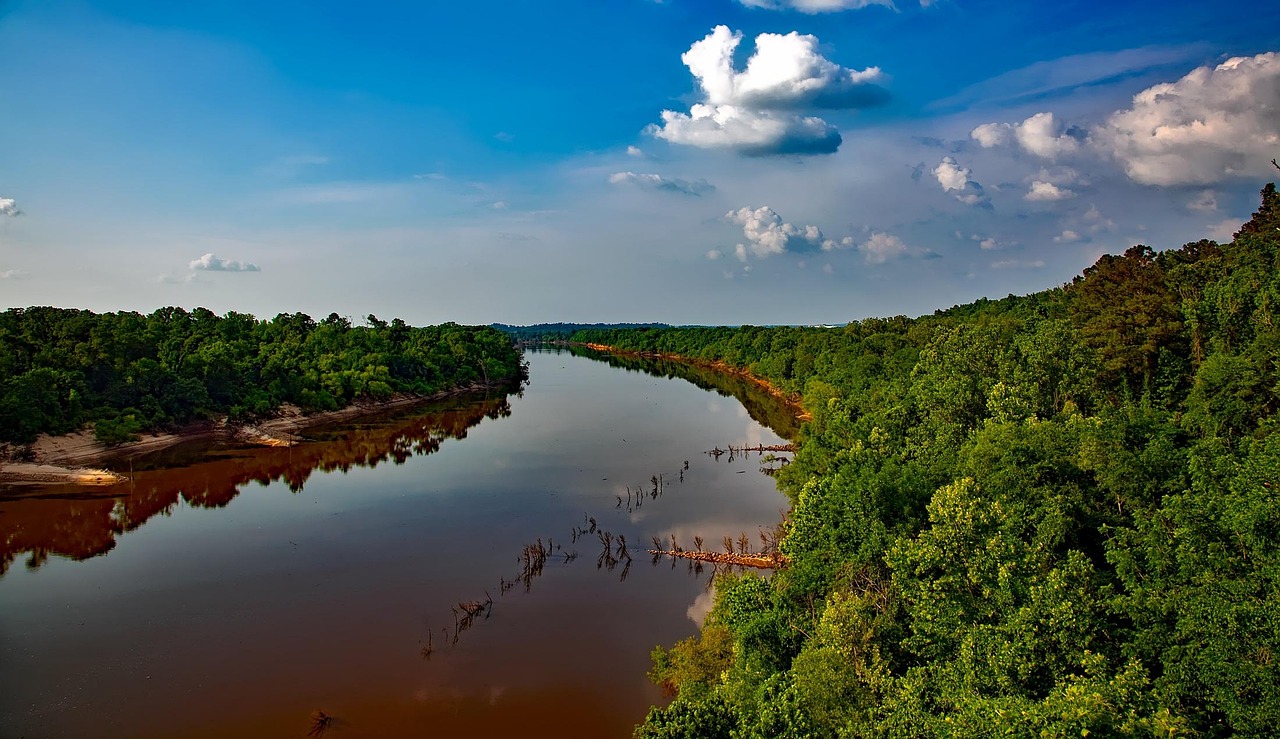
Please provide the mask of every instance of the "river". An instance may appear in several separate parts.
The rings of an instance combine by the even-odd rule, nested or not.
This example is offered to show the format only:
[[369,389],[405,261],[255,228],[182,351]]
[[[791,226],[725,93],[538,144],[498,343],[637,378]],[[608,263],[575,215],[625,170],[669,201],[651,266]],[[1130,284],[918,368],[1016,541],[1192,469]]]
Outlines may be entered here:
[[666,699],[645,677],[651,649],[693,635],[711,600],[711,568],[648,556],[653,535],[691,549],[698,535],[709,549],[745,532],[758,550],[758,532],[776,524],[788,502],[761,471],[760,454],[707,456],[714,447],[784,443],[762,420],[791,435],[795,424],[779,401],[744,384],[671,365],[603,362],[565,352],[528,352],[531,382],[517,396],[461,399],[342,427],[307,431],[308,442],[289,449],[187,447],[115,464],[131,481],[108,489],[0,489],[0,737],[375,737],[424,736],[627,737],[650,705]]

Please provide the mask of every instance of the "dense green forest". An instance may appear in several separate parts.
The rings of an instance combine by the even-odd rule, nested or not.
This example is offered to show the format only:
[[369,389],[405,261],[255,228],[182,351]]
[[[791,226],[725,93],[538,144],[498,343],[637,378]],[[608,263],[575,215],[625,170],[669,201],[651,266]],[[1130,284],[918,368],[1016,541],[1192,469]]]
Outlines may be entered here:
[[575,331],[587,329],[652,328],[666,327],[668,324],[652,323],[597,323],[593,324],[571,323],[544,323],[528,325],[514,325],[499,323],[493,323],[491,327],[504,332],[516,339],[522,341],[560,341],[569,339]]
[[1088,736],[1273,736],[1280,723],[1280,397],[1280,198],[1269,184],[1258,212],[1227,245],[1204,240],[1160,253],[1142,245],[1100,260],[1068,285],[1028,296],[982,301],[916,319],[872,319],[833,329],[747,327],[577,332],[574,340],[731,363],[800,395],[814,419],[803,427],[796,459],[777,479],[792,502],[783,549],[791,564],[770,577],[726,576],[717,581],[715,606],[698,636],[656,652],[652,677],[677,695],[669,707],[653,709],[637,737]]
[[98,439],[110,443],[125,441],[141,430],[170,427],[225,415],[238,420],[265,414],[288,402],[309,411],[337,409],[359,398],[383,399],[396,393],[428,394],[478,383],[493,385],[517,381],[524,375],[520,354],[506,335],[491,328],[450,324],[414,328],[397,319],[389,323],[370,315],[363,327],[335,314],[319,322],[304,314],[281,314],[268,321],[232,311],[221,317],[205,309],[164,308],[147,315],[130,312],[96,314],[86,310],[33,307],[0,312],[0,442],[29,443],[40,433],[63,434],[93,423]]

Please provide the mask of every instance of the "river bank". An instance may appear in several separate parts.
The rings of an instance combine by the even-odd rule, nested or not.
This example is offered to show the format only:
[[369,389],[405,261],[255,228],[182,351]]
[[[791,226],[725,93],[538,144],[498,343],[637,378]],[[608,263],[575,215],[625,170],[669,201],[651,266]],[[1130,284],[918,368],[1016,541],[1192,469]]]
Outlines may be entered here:
[[[659,374],[641,373],[566,353],[528,352],[532,382],[521,393],[467,396],[304,431],[309,440],[292,448],[242,447],[201,451],[202,441],[160,452],[159,457],[111,465],[132,479],[113,488],[31,488],[0,499],[0,610],[0,662],[0,735],[116,738],[173,736],[302,737],[312,730],[317,709],[344,722],[326,738],[419,736],[427,725],[434,733],[569,739],[627,736],[663,694],[644,678],[654,646],[692,637],[713,596],[707,590],[716,563],[652,558],[643,553],[655,535],[693,548],[695,533],[712,540],[772,529],[786,500],[759,470],[757,453],[716,460],[701,453],[719,444],[782,445],[786,440],[744,415],[736,398]],[[623,535],[635,563],[602,561],[601,528],[613,534],[613,555]],[[543,571],[526,579],[521,553],[540,539],[547,554]],[[470,619],[467,609],[492,600],[492,610]],[[660,495],[649,496],[653,476],[661,478]],[[574,536],[595,517],[597,532]]]
[[414,406],[442,399],[506,387],[504,383],[474,382],[428,395],[398,394],[382,400],[359,400],[341,409],[308,413],[293,404],[282,405],[272,416],[249,423],[233,423],[227,417],[188,425],[170,432],[141,434],[137,440],[111,446],[97,440],[91,427],[69,434],[54,436],[42,434],[32,444],[0,451],[0,485],[111,485],[127,479],[119,474],[94,467],[115,459],[125,459],[151,453],[193,440],[233,440],[247,444],[285,448],[304,440],[300,434],[307,429]]
[[804,408],[802,400],[798,394],[790,393],[745,369],[736,367],[723,361],[707,361],[671,353],[650,352],[619,349],[613,346],[588,342],[580,345],[594,350],[622,356],[631,356],[649,359],[656,359],[682,363],[740,377],[760,387],[786,404],[795,414],[796,418],[805,421],[813,420],[812,414]]

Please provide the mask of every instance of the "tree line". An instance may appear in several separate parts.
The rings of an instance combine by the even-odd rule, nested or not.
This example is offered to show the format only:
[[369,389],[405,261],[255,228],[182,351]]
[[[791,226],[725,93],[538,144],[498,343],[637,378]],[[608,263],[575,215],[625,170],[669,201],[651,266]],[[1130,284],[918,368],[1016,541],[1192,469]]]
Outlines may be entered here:
[[782,548],[792,563],[768,579],[749,574],[718,579],[715,605],[698,636],[655,652],[652,677],[676,695],[669,707],[652,709],[637,737],[1074,736],[1271,736],[1280,722],[1280,203],[1274,185],[1265,187],[1259,210],[1226,245],[1204,240],[1159,253],[1144,245],[1103,257],[1069,284],[1032,295],[976,302],[918,318],[868,319],[839,328],[689,328],[576,332],[573,340],[733,364],[800,396],[814,418],[802,427],[795,461],[776,476],[792,504]]
[[0,317],[0,441],[25,445],[41,433],[62,434],[93,424],[97,438],[110,444],[126,441],[142,430],[172,428],[195,421],[227,416],[237,421],[264,415],[289,402],[307,411],[335,410],[359,399],[384,399],[398,393],[427,395],[476,383],[492,385],[520,381],[524,371],[519,353],[507,336],[493,328],[448,324],[413,328],[400,319],[385,322],[370,314],[362,327],[335,313],[318,322],[303,313],[282,313],[267,321],[234,311],[220,316],[206,309],[162,308],[146,316],[135,312],[94,313],[87,310],[32,307],[8,309]]
[[599,323],[589,324],[561,322],[557,323],[544,323],[528,325],[514,325],[499,323],[490,324],[493,328],[503,331],[518,341],[533,342],[550,342],[567,340],[575,331],[583,329],[649,328],[664,327],[668,324],[654,323]]

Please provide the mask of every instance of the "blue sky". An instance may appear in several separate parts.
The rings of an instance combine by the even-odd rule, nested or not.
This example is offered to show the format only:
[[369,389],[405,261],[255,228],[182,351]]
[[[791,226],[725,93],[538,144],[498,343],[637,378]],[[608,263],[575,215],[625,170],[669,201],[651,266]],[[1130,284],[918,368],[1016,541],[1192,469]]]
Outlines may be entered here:
[[249,312],[400,316],[412,322],[658,321],[678,323],[838,323],[869,316],[923,313],[980,297],[1029,292],[1064,283],[1100,256],[1140,242],[1164,249],[1204,237],[1226,238],[1252,210],[1280,147],[1280,7],[1274,3],[1100,2],[1021,3],[945,0],[865,4],[859,0],[636,0],[472,3],[0,2],[0,303],[150,311],[165,304]]

